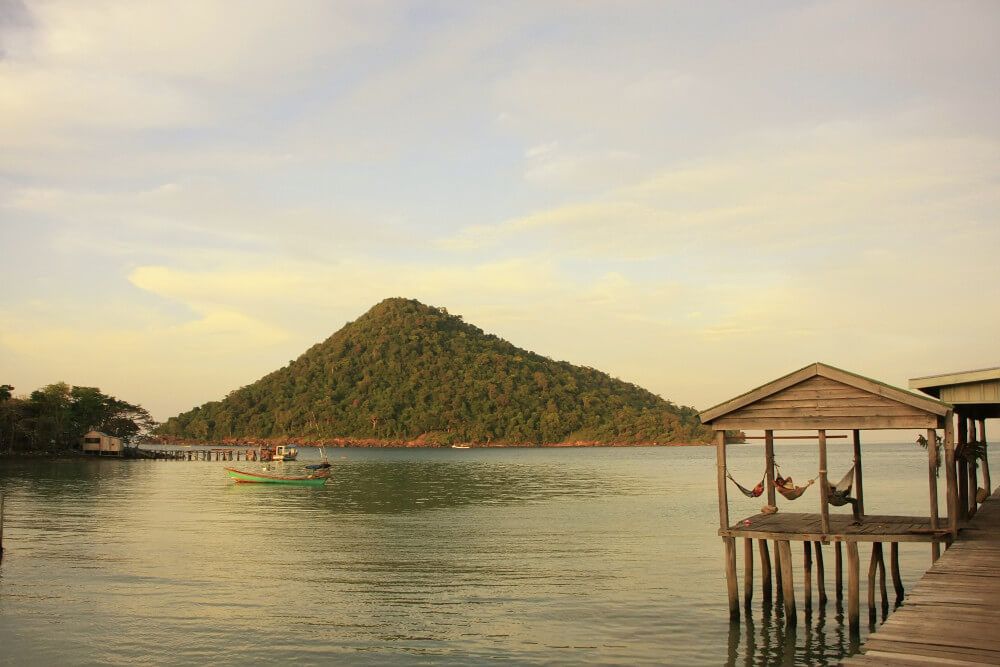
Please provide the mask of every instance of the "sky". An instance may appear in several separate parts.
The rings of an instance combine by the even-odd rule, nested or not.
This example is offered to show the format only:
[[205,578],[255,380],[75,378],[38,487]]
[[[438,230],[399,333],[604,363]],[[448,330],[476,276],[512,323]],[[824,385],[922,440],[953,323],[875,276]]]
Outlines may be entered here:
[[0,380],[23,394],[56,380],[95,387],[146,407],[160,420],[241,387],[278,368],[387,297],[404,296],[442,307],[522,348],[608,372],[679,403],[704,409],[817,360],[904,387],[910,377],[1000,365],[1000,2],[947,2],[336,2],[293,0],[144,2],[0,0]]

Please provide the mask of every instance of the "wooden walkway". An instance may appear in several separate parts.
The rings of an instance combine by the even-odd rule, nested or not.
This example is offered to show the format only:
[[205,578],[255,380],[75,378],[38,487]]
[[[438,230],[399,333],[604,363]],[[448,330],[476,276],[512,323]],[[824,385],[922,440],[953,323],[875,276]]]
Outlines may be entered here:
[[957,540],[925,574],[903,603],[877,631],[870,635],[860,654],[843,661],[846,666],[902,665],[1000,665],[1000,533],[1000,491],[983,504],[969,524],[962,529]]

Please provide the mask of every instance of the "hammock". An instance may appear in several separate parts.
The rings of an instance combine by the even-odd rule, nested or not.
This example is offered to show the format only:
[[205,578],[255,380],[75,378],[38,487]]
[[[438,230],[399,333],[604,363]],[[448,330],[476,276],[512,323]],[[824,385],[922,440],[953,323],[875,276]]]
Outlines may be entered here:
[[806,482],[805,486],[795,486],[791,477],[786,478],[779,475],[773,482],[773,486],[782,496],[789,500],[794,500],[798,498],[814,483],[815,479],[811,479]]
[[762,477],[760,482],[752,489],[748,489],[735,480],[727,469],[726,475],[731,482],[746,496],[749,498],[756,498],[762,495],[764,491],[764,484],[766,477],[766,472]]
[[853,465],[837,485],[828,484],[828,503],[837,507],[856,502],[850,495],[852,489],[855,469]]

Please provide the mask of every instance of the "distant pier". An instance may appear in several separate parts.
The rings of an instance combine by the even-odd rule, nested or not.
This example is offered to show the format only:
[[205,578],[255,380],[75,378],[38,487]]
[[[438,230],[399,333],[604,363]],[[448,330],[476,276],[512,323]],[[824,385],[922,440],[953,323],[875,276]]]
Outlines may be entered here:
[[235,448],[174,448],[170,449],[140,449],[140,458],[163,460],[188,461],[255,461],[260,460],[260,455],[257,449]]

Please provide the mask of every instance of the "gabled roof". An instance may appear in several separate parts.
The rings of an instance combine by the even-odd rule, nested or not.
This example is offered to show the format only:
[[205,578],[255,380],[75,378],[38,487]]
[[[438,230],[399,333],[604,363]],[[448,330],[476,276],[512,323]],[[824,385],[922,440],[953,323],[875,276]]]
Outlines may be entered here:
[[[906,428],[910,426],[895,426],[907,421],[903,418],[907,414],[922,414],[942,418],[953,408],[949,404],[822,363],[817,362],[706,410],[699,414],[703,423],[710,424],[795,386],[816,378],[826,378],[841,387],[852,388],[878,399],[871,405],[864,406],[856,413],[865,417],[859,421],[857,428]],[[818,398],[814,406],[805,400],[806,405],[789,406],[780,416],[778,408],[772,408],[766,413],[757,410],[752,420],[745,411],[740,418],[743,422],[754,421],[754,427],[747,423],[746,428],[754,428],[758,422],[763,423],[770,419],[779,424],[773,428],[823,428],[827,421],[830,428],[852,428],[845,425],[853,416],[849,409],[857,402],[843,401],[844,407],[830,403],[821,406],[819,397],[836,394],[832,386],[826,386],[816,380],[807,385]],[[898,406],[907,406],[911,409],[903,414],[887,408],[894,403]]]

